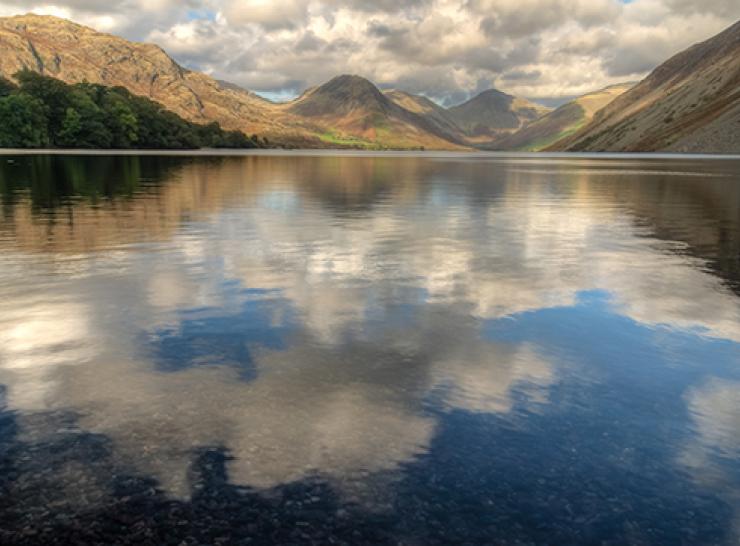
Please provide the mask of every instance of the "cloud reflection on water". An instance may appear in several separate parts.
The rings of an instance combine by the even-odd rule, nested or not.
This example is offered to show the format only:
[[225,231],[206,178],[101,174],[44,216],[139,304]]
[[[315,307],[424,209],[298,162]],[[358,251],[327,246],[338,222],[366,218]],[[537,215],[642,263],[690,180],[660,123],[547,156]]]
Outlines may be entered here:
[[[54,223],[30,213],[30,205],[22,200],[3,224],[3,241],[12,241],[1,262],[6,264],[1,312],[0,381],[9,387],[9,408],[23,412],[70,409],[80,413],[80,427],[111,438],[122,463],[155,478],[174,496],[189,495],[188,469],[196,448],[221,445],[235,455],[228,468],[232,482],[264,489],[317,474],[350,491],[358,488],[367,474],[393,471],[429,450],[438,423],[430,408],[504,414],[515,411],[514,399],[525,398],[532,412],[548,404],[548,389],[561,380],[568,362],[547,353],[534,340],[507,342],[483,337],[484,321],[517,319],[523,313],[575,306],[579,292],[606,289],[616,310],[641,324],[691,331],[740,342],[740,304],[721,278],[704,267],[706,258],[686,254],[687,242],[659,238],[657,231],[683,228],[662,206],[689,209],[680,222],[696,222],[699,232],[709,216],[678,191],[667,196],[646,179],[616,175],[611,183],[571,171],[542,178],[497,163],[369,158],[248,158],[184,165],[175,178],[130,200],[92,207],[82,202],[54,214]],[[228,323],[229,344],[246,352],[210,353],[207,338]],[[31,282],[37,293],[31,305],[19,287]],[[163,355],[182,364],[166,371],[159,364]],[[704,180],[678,183],[690,195]],[[651,213],[656,225],[644,227],[637,219]],[[701,206],[714,201],[710,184]],[[247,311],[258,299],[265,313]],[[254,373],[239,373],[247,359]]]

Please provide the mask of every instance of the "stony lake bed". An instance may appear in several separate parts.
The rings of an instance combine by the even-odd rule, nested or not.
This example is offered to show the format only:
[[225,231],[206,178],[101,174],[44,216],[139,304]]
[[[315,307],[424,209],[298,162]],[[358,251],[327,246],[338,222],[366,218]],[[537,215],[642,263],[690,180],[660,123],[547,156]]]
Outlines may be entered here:
[[740,157],[390,153],[256,153],[246,154],[5,154],[0,159],[0,544],[736,544],[740,538]]

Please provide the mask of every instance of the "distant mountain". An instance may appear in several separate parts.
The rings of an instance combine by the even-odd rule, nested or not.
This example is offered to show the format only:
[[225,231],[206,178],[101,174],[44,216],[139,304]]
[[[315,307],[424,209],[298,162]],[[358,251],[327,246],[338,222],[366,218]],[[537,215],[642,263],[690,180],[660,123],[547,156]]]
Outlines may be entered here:
[[530,123],[519,130],[496,141],[495,148],[504,150],[539,151],[573,134],[591,121],[596,113],[619,96],[634,87],[635,83],[625,83],[607,87],[598,91],[581,96],[559,107],[553,111]]
[[458,127],[449,111],[426,97],[412,94],[398,90],[389,90],[384,92],[388,98],[403,108],[425,118],[435,129],[436,133],[442,135],[449,141],[464,144],[466,143],[466,138],[462,130]]
[[296,100],[286,105],[287,111],[294,115],[308,120],[322,127],[328,128],[322,139],[342,144],[377,144],[385,147],[402,148],[423,147],[437,149],[446,149],[458,147],[448,134],[423,115],[400,106],[383,93],[369,80],[355,75],[343,75],[334,78],[325,84],[308,90]]
[[289,110],[301,116],[310,117],[336,116],[341,117],[348,116],[354,118],[370,114],[390,115],[398,112],[398,108],[393,105],[373,83],[366,79],[355,75],[341,75],[320,86],[309,89],[289,105]]
[[557,143],[552,149],[580,151],[629,151],[740,152],[740,21],[721,33],[676,55],[657,68],[644,80],[597,113],[592,122],[570,137]]
[[551,109],[519,97],[515,97],[494,89],[490,89],[481,93],[468,101],[464,103],[453,107],[448,110],[451,118],[470,140],[481,144],[493,141],[503,135],[516,131],[528,123],[548,113]]

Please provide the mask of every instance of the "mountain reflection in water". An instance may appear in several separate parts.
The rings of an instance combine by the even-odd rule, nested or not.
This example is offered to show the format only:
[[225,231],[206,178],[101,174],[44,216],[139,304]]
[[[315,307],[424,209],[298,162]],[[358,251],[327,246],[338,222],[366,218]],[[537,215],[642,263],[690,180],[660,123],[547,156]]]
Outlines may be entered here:
[[0,543],[128,542],[217,543],[478,543],[735,544],[740,535],[740,162],[731,160],[565,158],[433,155],[283,155],[234,157],[96,156],[7,156],[0,167]]

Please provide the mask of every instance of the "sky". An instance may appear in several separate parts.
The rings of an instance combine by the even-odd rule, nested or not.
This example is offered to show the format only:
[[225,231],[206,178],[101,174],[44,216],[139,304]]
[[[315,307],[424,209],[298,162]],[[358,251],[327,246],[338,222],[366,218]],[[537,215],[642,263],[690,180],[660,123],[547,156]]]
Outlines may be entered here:
[[0,0],[0,16],[32,12],[61,16],[132,40],[156,42],[185,67],[202,71],[273,98],[289,98],[338,74],[351,73],[367,77],[383,87],[424,94],[443,104],[455,104],[491,86],[512,94],[551,102],[601,88],[606,85],[640,79],[666,59],[690,45],[710,37],[740,19],[740,0],[489,0],[105,0],[55,0],[52,4],[30,0]]

